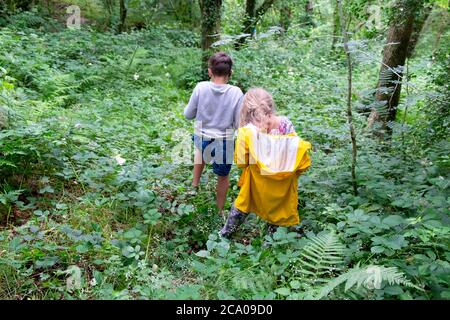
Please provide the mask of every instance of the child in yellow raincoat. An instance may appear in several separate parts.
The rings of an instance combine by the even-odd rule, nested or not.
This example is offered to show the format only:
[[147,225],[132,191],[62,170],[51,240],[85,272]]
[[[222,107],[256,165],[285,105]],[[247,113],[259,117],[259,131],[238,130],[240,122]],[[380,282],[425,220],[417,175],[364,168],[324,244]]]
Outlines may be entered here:
[[244,98],[240,118],[240,125],[236,142],[235,159],[237,166],[243,169],[239,182],[240,192],[232,207],[226,222],[220,232],[221,236],[229,239],[251,211],[269,223],[269,232],[274,232],[278,226],[294,226],[300,222],[297,206],[298,202],[298,177],[310,167],[311,162],[308,151],[311,147],[310,143],[302,140],[298,137],[292,124],[287,117],[276,116],[274,103],[271,95],[263,89],[257,88],[248,91]]

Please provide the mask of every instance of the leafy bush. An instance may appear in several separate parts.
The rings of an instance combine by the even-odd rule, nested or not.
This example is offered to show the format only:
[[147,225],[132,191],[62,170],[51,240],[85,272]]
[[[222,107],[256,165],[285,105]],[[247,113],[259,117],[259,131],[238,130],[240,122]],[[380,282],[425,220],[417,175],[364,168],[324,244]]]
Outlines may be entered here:
[[[237,53],[225,45],[219,48],[230,50],[236,64],[232,82],[245,90],[254,86],[263,86],[273,93],[279,112],[292,120],[300,136],[314,144],[313,167],[299,181],[301,228],[297,231],[281,228],[272,236],[266,236],[263,222],[252,215],[232,242],[222,240],[216,235],[223,222],[214,207],[215,178],[210,169],[205,172],[200,193],[194,197],[188,194],[191,166],[171,163],[171,151],[180,141],[175,129],[190,138],[191,124],[183,118],[182,111],[199,76],[200,55],[197,33],[167,26],[157,26],[119,35],[89,30],[62,30],[50,34],[38,29],[19,30],[18,26],[34,26],[25,21],[31,17],[26,13],[11,17],[13,23],[0,31],[0,252],[0,298],[61,299],[201,299],[449,299],[449,173],[448,144],[445,140],[445,59],[440,55],[431,75],[426,72],[426,56],[410,62],[417,68],[411,80],[415,85],[400,107],[409,110],[404,124],[399,121],[389,142],[377,141],[365,131],[366,117],[362,112],[355,115],[358,150],[358,196],[351,193],[349,139],[344,104],[346,92],[345,66],[324,39],[326,27],[304,29],[294,25],[287,34],[252,41]],[[355,105],[367,107],[369,93],[376,80],[379,66],[371,60],[357,58],[354,67]],[[373,36],[360,49],[376,57],[381,52],[382,44]],[[230,201],[237,195],[238,169],[232,168]],[[226,31],[239,28],[227,21]],[[426,144],[431,135],[435,144]]]

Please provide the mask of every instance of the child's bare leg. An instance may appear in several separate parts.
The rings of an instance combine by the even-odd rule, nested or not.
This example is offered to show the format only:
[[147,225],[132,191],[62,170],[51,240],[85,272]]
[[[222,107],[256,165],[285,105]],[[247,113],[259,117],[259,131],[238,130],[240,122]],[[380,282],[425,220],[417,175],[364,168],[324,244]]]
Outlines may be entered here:
[[199,184],[202,172],[205,166],[205,163],[201,163],[203,164],[194,164],[193,179],[192,185],[193,187],[197,187]]
[[227,193],[229,186],[229,180],[228,176],[218,176],[217,187],[216,191],[217,193],[217,206],[219,210],[220,214],[222,212],[226,199]]
[[197,187],[198,186],[200,181],[201,175],[205,166],[205,162],[203,160],[201,151],[197,149],[195,149],[194,156],[194,165],[192,187]]

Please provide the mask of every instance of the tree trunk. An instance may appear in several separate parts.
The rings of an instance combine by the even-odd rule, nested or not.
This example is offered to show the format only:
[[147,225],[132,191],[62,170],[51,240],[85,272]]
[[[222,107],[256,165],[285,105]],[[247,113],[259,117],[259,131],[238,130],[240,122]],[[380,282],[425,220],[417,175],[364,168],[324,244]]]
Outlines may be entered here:
[[314,5],[312,0],[307,0],[309,1],[306,1],[305,7],[305,11],[307,14],[311,14],[313,13]]
[[107,23],[107,28],[111,28],[112,26],[114,10],[115,3],[114,5],[115,0],[102,0],[102,4],[104,9],[107,14],[107,20],[106,25]]
[[280,25],[283,29],[285,33],[286,32],[290,26],[291,22],[292,14],[292,9],[290,5],[288,4],[283,4],[280,10]]
[[34,0],[13,0],[8,1],[0,0],[0,9],[7,11],[11,13],[15,13],[17,9],[24,11],[29,11],[32,7],[34,4]]
[[20,9],[26,11],[30,10],[31,8],[34,4],[34,0],[18,0],[20,1],[16,1],[16,7]]
[[255,18],[256,0],[247,0],[246,2],[245,15],[243,25],[243,33],[251,33],[251,29],[253,22]]
[[[268,11],[275,1],[276,0],[265,0],[255,11],[256,5],[256,0],[247,0],[246,5],[246,12],[243,24],[242,34],[254,34],[253,30],[257,23],[267,11]],[[247,37],[241,37],[237,42],[235,47],[238,51],[245,42]]]
[[383,52],[383,57],[375,99],[378,102],[379,108],[373,108],[368,120],[368,126],[371,127],[375,121],[382,121],[382,129],[384,129],[390,134],[392,129],[387,125],[389,121],[395,121],[397,108],[399,102],[401,89],[402,71],[407,55],[409,43],[413,29],[415,18],[415,11],[417,8],[416,1],[406,2],[398,2],[404,5],[401,6],[397,5],[397,10],[389,28],[387,38],[386,45]]
[[332,48],[333,52],[335,50],[337,42],[340,32],[340,20],[339,13],[338,8],[339,10],[339,5],[337,1],[335,2],[335,7],[333,15],[334,16],[333,23],[333,31]]
[[125,25],[127,14],[127,8],[125,2],[125,0],[120,0],[120,21],[118,29],[119,33],[122,33],[125,29]]
[[308,0],[305,4],[305,25],[314,26],[315,24],[313,18],[314,5],[312,0]]
[[208,76],[207,71],[208,64],[208,60],[213,52],[211,45],[215,42],[219,40],[220,36],[221,14],[222,0],[199,0],[202,18],[201,23],[201,38],[202,60],[202,77],[207,80]]

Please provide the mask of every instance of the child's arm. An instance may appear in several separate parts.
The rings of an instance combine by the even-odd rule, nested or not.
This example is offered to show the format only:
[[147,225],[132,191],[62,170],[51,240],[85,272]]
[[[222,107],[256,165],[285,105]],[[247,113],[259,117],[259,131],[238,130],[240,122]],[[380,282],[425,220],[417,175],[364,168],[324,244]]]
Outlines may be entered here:
[[190,120],[195,118],[197,113],[198,101],[199,99],[198,86],[196,86],[190,98],[189,102],[184,111],[184,116],[188,119]]
[[242,105],[243,99],[243,95],[242,95],[238,102],[234,112],[233,119],[233,125],[234,129],[238,130],[240,123],[240,113]]

